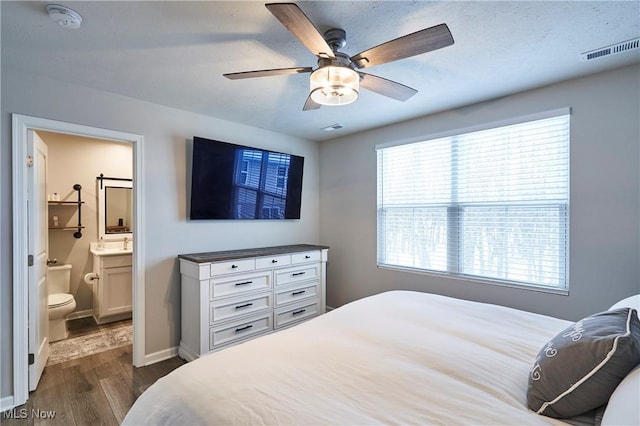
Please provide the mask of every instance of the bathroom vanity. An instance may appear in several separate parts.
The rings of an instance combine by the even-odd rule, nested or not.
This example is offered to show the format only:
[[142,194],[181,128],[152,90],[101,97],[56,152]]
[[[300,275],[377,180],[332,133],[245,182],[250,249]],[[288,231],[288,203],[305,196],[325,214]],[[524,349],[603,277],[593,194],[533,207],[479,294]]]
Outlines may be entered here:
[[102,324],[114,321],[131,318],[132,314],[132,249],[112,246],[101,249],[97,247],[96,243],[92,243],[91,252],[93,256],[93,286],[92,290],[93,296],[94,318],[98,324]]
[[99,242],[91,243],[90,250],[93,256],[93,273],[84,280],[92,286],[94,318],[100,324],[131,318],[132,314],[132,299],[133,277],[132,259],[133,247],[132,221],[133,183],[131,179],[118,177],[106,177],[101,173],[96,179],[98,198],[98,234]]

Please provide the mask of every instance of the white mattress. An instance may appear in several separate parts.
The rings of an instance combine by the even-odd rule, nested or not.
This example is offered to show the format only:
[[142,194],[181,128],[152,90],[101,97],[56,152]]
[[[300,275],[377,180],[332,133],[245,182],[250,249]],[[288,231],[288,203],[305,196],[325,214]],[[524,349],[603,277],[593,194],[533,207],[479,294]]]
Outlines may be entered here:
[[124,424],[243,424],[480,424],[485,425],[512,424],[562,424],[562,422],[533,413],[526,407],[526,390],[529,371],[539,349],[571,322],[499,306],[472,302],[417,292],[393,291],[356,301],[303,324],[208,355],[181,367],[158,381],[140,396],[124,420]]

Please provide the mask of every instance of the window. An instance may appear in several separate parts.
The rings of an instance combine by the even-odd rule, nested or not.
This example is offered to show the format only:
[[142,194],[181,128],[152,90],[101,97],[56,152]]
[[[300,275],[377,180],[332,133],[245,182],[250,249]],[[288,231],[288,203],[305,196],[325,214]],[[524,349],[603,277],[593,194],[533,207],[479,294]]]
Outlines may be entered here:
[[407,144],[377,147],[378,172],[377,216],[378,222],[378,266],[441,273],[457,276],[564,291],[568,289],[569,155],[569,111],[563,110],[560,116],[558,110],[534,120]]
[[286,186],[287,168],[280,166],[278,166],[277,171],[277,179],[276,186],[278,189],[282,189],[286,188]]

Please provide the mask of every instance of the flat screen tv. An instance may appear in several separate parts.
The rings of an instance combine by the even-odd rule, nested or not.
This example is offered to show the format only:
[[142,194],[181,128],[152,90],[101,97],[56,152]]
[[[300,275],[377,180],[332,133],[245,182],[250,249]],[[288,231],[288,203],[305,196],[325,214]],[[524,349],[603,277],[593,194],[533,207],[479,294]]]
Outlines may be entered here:
[[304,157],[197,137],[193,137],[193,146],[190,209],[189,217],[193,220],[204,219],[300,219]]

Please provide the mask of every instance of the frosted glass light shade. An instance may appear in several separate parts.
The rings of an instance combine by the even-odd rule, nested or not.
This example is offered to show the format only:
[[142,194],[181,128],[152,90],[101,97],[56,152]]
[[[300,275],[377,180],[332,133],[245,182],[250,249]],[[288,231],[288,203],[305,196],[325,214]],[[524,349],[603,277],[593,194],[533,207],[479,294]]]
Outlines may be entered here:
[[339,66],[325,66],[314,71],[310,77],[310,95],[312,100],[317,103],[323,105],[346,105],[352,103],[358,98],[359,84],[359,75],[351,68]]

